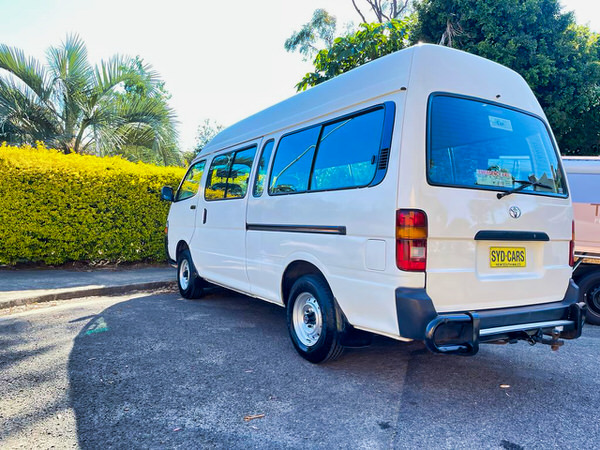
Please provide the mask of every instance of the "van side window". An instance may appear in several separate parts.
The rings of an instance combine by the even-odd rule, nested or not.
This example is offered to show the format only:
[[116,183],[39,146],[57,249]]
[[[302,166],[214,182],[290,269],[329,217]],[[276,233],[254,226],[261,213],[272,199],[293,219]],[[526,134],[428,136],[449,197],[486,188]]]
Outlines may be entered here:
[[215,200],[224,198],[227,185],[227,178],[229,173],[231,154],[222,155],[216,156],[211,163],[208,175],[207,185],[205,191],[205,196],[206,200]]
[[304,192],[308,189],[311,167],[318,137],[320,132],[320,126],[316,126],[283,137],[279,142],[275,156],[271,173],[269,192],[270,194],[293,193]]
[[181,183],[179,187],[175,196],[175,201],[180,201],[195,196],[198,191],[200,183],[203,173],[205,166],[205,161],[200,161],[191,166]]
[[243,198],[247,190],[249,177],[256,151],[256,146],[216,156],[213,160],[210,166],[205,193],[205,199],[209,201],[216,200],[236,198]]
[[258,165],[257,171],[254,182],[253,191],[253,196],[258,197],[262,196],[264,189],[265,184],[268,165],[274,145],[274,140],[269,140],[263,147],[261,156]]
[[236,152],[233,161],[231,171],[227,180],[226,198],[241,198],[245,197],[248,187],[250,174],[252,167],[256,151],[256,146],[242,151]]
[[394,102],[385,102],[384,104],[338,118],[283,136],[280,140],[275,153],[270,176],[269,195],[365,187],[379,184],[386,174],[390,148],[395,110]]
[[373,179],[375,175],[383,130],[384,110],[380,109],[325,125],[318,146],[309,190],[328,190],[367,186]]

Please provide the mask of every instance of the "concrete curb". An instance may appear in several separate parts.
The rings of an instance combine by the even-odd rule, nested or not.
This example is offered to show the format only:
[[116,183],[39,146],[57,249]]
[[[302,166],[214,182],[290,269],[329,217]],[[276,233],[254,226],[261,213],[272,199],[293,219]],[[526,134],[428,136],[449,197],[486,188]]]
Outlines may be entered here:
[[158,281],[154,282],[138,283],[114,286],[93,287],[89,288],[84,287],[80,287],[76,289],[37,295],[21,298],[0,301],[0,310],[25,305],[61,300],[67,300],[85,297],[120,295],[133,292],[158,289],[174,289],[178,286],[176,281]]

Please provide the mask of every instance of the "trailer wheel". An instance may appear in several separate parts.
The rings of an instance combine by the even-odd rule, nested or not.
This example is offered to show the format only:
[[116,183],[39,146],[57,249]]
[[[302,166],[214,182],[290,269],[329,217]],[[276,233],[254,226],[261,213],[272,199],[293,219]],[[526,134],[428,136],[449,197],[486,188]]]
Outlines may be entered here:
[[204,283],[198,274],[193,263],[189,250],[185,249],[178,255],[177,262],[178,262],[177,269],[177,282],[180,293],[184,298],[191,299],[201,298],[204,290],[203,287]]
[[322,278],[316,275],[304,275],[295,282],[291,289],[287,306],[287,325],[293,345],[299,354],[304,358],[313,363],[319,363],[337,359],[344,349],[340,342],[341,335],[339,331],[341,316],[330,288]]
[[583,277],[579,282],[580,294],[581,300],[585,302],[587,305],[588,310],[586,316],[586,322],[596,325],[600,325],[600,271],[595,271]]

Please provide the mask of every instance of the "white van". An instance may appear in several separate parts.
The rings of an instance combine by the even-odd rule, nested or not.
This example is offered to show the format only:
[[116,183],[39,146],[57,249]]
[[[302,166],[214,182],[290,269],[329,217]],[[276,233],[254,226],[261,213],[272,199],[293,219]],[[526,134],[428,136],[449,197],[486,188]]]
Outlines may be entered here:
[[168,255],[177,264],[179,289],[185,298],[199,297],[207,281],[285,307],[290,335],[297,352],[312,363],[337,358],[344,346],[366,344],[373,333],[404,341],[421,340],[434,352],[474,355],[482,342],[544,342],[558,348],[562,340],[580,337],[584,313],[576,285],[572,281],[572,209],[560,158],[543,111],[523,78],[505,67],[470,54],[435,45],[419,45],[379,59],[279,103],[224,130],[198,155],[178,189],[164,188],[162,198],[173,201],[168,218]]

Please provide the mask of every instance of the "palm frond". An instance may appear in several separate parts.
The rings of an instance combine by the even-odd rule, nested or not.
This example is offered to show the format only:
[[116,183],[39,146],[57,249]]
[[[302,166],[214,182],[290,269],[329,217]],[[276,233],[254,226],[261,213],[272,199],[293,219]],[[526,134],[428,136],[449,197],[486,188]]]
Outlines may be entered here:
[[93,73],[87,58],[87,50],[85,44],[78,35],[68,35],[61,47],[52,47],[47,51],[48,66],[52,75],[55,100],[59,103],[63,121],[65,122],[65,132],[75,138],[75,128],[81,117],[82,106],[85,102],[89,91],[92,87]]
[[132,75],[127,70],[128,58],[116,54],[107,61],[102,61],[94,68],[94,78],[96,91],[101,96],[111,91],[125,81],[131,79]]
[[38,96],[40,101],[45,102],[49,101],[51,94],[51,89],[48,82],[48,76],[45,70],[38,60],[31,57],[29,58],[25,57],[24,52],[17,48],[10,47],[4,44],[0,44],[0,67],[19,79]]
[[10,128],[12,135],[17,137],[11,137],[6,140],[13,142],[17,141],[21,143],[33,143],[37,140],[45,140],[53,144],[61,132],[60,123],[56,121],[54,114],[47,108],[31,90],[27,90],[12,80],[0,79],[0,121],[6,129]]
[[59,79],[66,84],[76,86],[84,86],[88,85],[91,79],[92,69],[88,61],[87,49],[82,39],[77,34],[69,35],[60,47],[50,47],[47,52],[48,65],[51,73],[55,79]]

